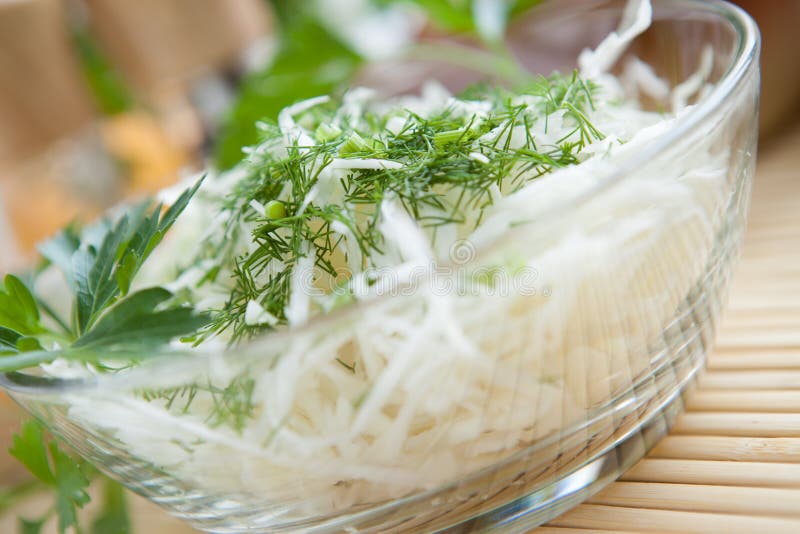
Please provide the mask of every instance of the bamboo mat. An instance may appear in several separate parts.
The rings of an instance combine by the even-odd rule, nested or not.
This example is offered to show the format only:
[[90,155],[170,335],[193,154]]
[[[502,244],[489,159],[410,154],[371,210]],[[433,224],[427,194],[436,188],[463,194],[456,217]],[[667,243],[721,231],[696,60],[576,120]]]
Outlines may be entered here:
[[800,533],[800,171],[800,129],[763,152],[755,180],[750,218],[743,255],[731,289],[730,300],[706,371],[687,400],[687,411],[679,417],[669,435],[623,477],[581,505],[551,522],[535,533],[608,532],[755,533]]
[[[707,369],[687,402],[687,411],[677,419],[671,432],[649,455],[605,490],[535,532],[541,534],[636,532],[726,533],[800,533],[800,171],[800,127],[780,142],[762,151],[754,188],[750,220],[743,256],[732,286],[729,304]],[[131,508],[135,534],[188,534],[195,531],[137,496]],[[0,519],[0,532],[12,532],[16,513],[33,514],[47,505],[34,498]]]

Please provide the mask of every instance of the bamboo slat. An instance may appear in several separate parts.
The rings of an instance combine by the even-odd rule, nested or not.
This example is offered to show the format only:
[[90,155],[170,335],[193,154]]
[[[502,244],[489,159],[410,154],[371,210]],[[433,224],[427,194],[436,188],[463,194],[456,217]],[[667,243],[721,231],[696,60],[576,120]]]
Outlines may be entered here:
[[552,526],[543,526],[536,530],[536,534],[589,534],[590,532],[594,534],[619,534],[626,531],[616,530],[605,530],[593,529],[589,530],[581,528],[575,528]]
[[800,414],[796,413],[784,414],[786,413],[775,414],[751,413],[743,411],[731,413],[697,412],[690,412],[683,415],[677,420],[672,430],[672,434],[706,435],[752,437],[800,437]]
[[800,390],[740,390],[736,391],[716,390],[702,390],[694,393],[686,404],[687,408],[692,411],[713,412],[749,412],[784,413],[796,414],[800,405]]
[[800,465],[780,462],[770,463],[734,461],[719,461],[645,458],[622,476],[622,480],[642,482],[669,483],[679,484],[683,483],[709,485],[724,485],[754,487],[800,488]]
[[622,530],[629,532],[665,532],[686,534],[701,533],[752,534],[758,532],[767,532],[771,534],[798,534],[798,520],[773,517],[750,516],[737,514],[705,513],[629,507],[582,504],[552,522],[553,525],[593,529],[597,528]]
[[[800,350],[796,349],[772,350],[732,350],[718,350],[708,364],[708,370],[725,370],[748,369],[754,370],[791,369],[797,367],[800,360]],[[800,315],[799,308],[797,314]]]
[[671,435],[663,439],[650,453],[650,458],[660,458],[702,460],[719,460],[737,462],[781,462],[800,463],[800,438],[760,438],[717,436],[689,436]]
[[643,508],[738,514],[800,517],[800,507],[796,506],[800,499],[800,489],[759,488],[726,486],[704,486],[688,484],[677,484],[629,482],[619,482],[604,492],[590,499],[588,503],[615,506],[634,506]]
[[725,332],[725,337],[722,337],[719,344],[723,347],[738,346],[770,348],[800,346],[800,329],[794,328],[789,328],[773,331],[729,331]]
[[800,369],[774,371],[770,370],[751,369],[744,371],[710,371],[700,378],[700,387],[705,390],[740,389],[751,390],[755,389],[772,390],[800,389]]

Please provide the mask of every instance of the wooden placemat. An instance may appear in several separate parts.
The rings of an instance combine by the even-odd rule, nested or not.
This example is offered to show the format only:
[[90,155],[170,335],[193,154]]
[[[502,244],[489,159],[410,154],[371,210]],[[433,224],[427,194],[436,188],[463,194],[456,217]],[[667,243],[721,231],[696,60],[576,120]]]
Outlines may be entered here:
[[731,289],[729,304],[705,372],[687,401],[687,411],[679,417],[669,435],[622,478],[586,502],[551,522],[536,533],[605,532],[756,533],[800,533],[800,172],[800,129],[765,151],[757,170],[750,217],[743,255]]

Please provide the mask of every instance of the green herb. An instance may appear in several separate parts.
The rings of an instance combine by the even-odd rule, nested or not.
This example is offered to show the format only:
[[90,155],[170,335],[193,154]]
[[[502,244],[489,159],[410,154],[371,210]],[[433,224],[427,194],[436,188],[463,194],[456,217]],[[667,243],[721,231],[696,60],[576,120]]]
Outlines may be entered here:
[[183,415],[187,413],[191,404],[200,390],[198,385],[193,384],[191,385],[160,389],[145,389],[137,392],[142,398],[148,402],[159,400],[165,401],[164,406],[167,410],[172,410],[177,401],[181,401],[183,405],[180,411]]
[[209,384],[195,384],[157,390],[143,390],[136,393],[149,402],[160,400],[164,402],[164,406],[168,411],[177,407],[181,413],[187,413],[191,405],[200,394],[209,398],[212,406],[206,419],[207,423],[213,427],[226,426],[240,433],[244,428],[246,423],[252,416],[255,406],[253,400],[255,380],[244,373],[231,380],[227,386],[220,387]]
[[22,426],[21,433],[14,436],[13,441],[13,445],[9,452],[21,462],[38,479],[46,484],[51,485],[54,483],[54,477],[51,471],[50,465],[47,454],[47,449],[44,440],[42,427],[34,421],[31,421]]
[[[25,465],[43,487],[50,487],[55,493],[55,503],[52,509],[45,512],[41,517],[34,519],[20,519],[19,529],[22,534],[38,534],[53,515],[57,518],[58,531],[63,534],[72,527],[78,533],[82,532],[78,520],[78,511],[86,505],[90,499],[87,492],[94,470],[89,464],[74,459],[61,448],[56,441],[47,437],[41,423],[31,420],[24,424],[19,433],[15,435],[9,453]],[[130,528],[124,491],[118,484],[106,479],[104,483],[104,496],[103,505],[91,528],[91,534],[126,534],[130,532]],[[35,484],[26,483],[17,491],[24,495],[39,487]]]
[[82,247],[72,252],[72,268],[69,274],[75,285],[77,299],[75,315],[76,331],[81,334],[95,322],[103,311],[120,296],[126,294],[133,278],[152,251],[159,243],[199,187],[199,183],[184,193],[162,216],[160,203],[148,211],[148,204],[142,204],[121,217],[118,222],[105,231],[99,247]]
[[125,490],[117,483],[106,479],[104,481],[102,509],[92,523],[91,534],[128,534],[132,532]]
[[214,388],[209,388],[214,405],[206,421],[212,426],[228,425],[241,434],[248,419],[252,416],[254,406],[252,398],[255,386],[255,379],[244,375],[240,375],[232,380],[229,385],[222,389]]
[[[207,317],[181,305],[170,292],[162,288],[150,288],[128,295],[132,281],[153,250],[157,247],[200,186],[200,182],[187,190],[167,210],[160,204],[142,203],[128,210],[114,223],[104,219],[79,234],[75,228],[69,227],[40,247],[41,254],[62,272],[75,296],[71,322],[59,317],[48,308],[43,300],[38,300],[19,278],[9,274],[0,288],[0,372],[14,371],[61,357],[86,361],[120,358],[130,360],[133,354],[148,355],[141,349],[150,348],[195,331],[208,321]],[[64,327],[64,332],[52,331],[41,325],[40,308]],[[49,350],[42,348],[55,343],[61,348]]]
[[[254,335],[274,326],[246,324],[245,317],[249,302],[254,301],[285,324],[293,271],[300,259],[313,254],[316,280],[329,279],[339,286],[353,275],[336,260],[345,238],[334,227],[346,227],[364,259],[360,268],[367,268],[376,254],[381,254],[384,243],[378,227],[381,202],[393,197],[422,227],[430,229],[435,240],[436,228],[448,224],[476,226],[493,203],[492,189],[508,194],[554,169],[577,163],[581,149],[603,136],[585,115],[592,107],[592,86],[574,73],[570,76],[555,75],[535,81],[516,93],[500,88],[473,87],[463,98],[491,103],[491,110],[483,119],[448,108],[426,119],[410,112],[400,132],[386,129],[387,116],[367,111],[352,125],[338,116],[336,103],[320,105],[302,114],[302,121],[311,132],[335,124],[341,135],[310,146],[294,146],[285,151],[255,150],[248,165],[251,174],[239,182],[227,201],[229,231],[239,230],[243,221],[254,224],[251,252],[233,260],[234,287],[227,305],[217,314],[202,338],[229,330],[234,341]],[[342,192],[340,200],[318,204],[307,195],[320,184],[320,177],[335,158],[384,160],[402,164],[373,169],[352,169],[331,186]],[[538,145],[530,133],[530,125],[560,111],[573,129],[554,145]],[[284,134],[275,124],[263,124],[264,146],[279,145]],[[526,137],[522,147],[511,148],[511,139],[521,129]],[[519,95],[535,96],[534,104],[515,104]],[[266,214],[253,209],[252,200],[266,206]],[[213,258],[221,251],[210,251]]]
[[[320,19],[328,14],[314,10],[314,3],[301,3],[284,0],[272,0],[279,24],[279,42],[277,55],[266,67],[247,76],[242,84],[235,105],[225,120],[214,148],[216,166],[222,169],[229,169],[241,161],[243,148],[254,144],[260,139],[255,125],[258,121],[276,119],[279,111],[294,102],[319,95],[342,91],[367,61],[327,29]],[[497,34],[487,35],[476,17],[475,2],[468,0],[374,0],[376,5],[386,7],[399,4],[412,4],[420,8],[435,25],[449,32],[468,33],[481,37],[492,49],[492,54],[468,48],[467,62],[474,67],[475,54],[480,54],[493,71],[512,76],[519,74],[520,67],[501,43]],[[537,4],[542,0],[496,0],[495,5],[500,10],[501,32],[510,19]],[[436,47],[412,46],[409,54],[435,59],[432,55],[441,44],[437,43]],[[332,141],[337,135],[322,125],[316,136],[320,142]],[[456,47],[446,47],[442,59],[451,60],[457,51]]]
[[101,317],[90,331],[78,338],[72,346],[73,349],[122,347],[128,349],[162,344],[182,335],[196,330],[208,322],[205,316],[196,314],[189,308],[174,308],[162,310],[158,309],[160,305],[170,300],[173,295],[165,289],[156,287],[143,290],[130,295],[109,308],[107,312]]
[[86,29],[82,27],[73,28],[72,35],[77,57],[87,84],[94,99],[101,112],[107,115],[111,115],[127,111],[133,106],[134,99],[124,80],[114,67],[108,60],[101,49]]
[[275,58],[266,68],[249,76],[243,81],[237,101],[223,126],[215,148],[215,163],[222,169],[230,168],[242,160],[242,148],[258,143],[259,135],[256,124],[259,120],[276,118],[280,110],[296,101],[332,92],[343,88],[352,77],[363,60],[329,32],[304,5],[293,4],[284,13],[279,49]]
[[[9,452],[29,469],[39,481],[53,488],[56,492],[55,512],[58,518],[58,530],[63,534],[69,528],[77,525],[77,509],[81,508],[90,500],[86,490],[90,484],[83,470],[82,465],[74,460],[58,447],[55,441],[46,442],[43,429],[39,423],[31,421],[23,426],[21,433],[16,435],[13,440],[13,445]],[[42,519],[24,522],[24,528],[29,532],[34,532],[37,525],[42,526],[50,514],[46,514]]]
[[35,520],[21,519],[19,521],[19,530],[20,534],[39,534],[43,528],[46,521],[46,519]]
[[[481,14],[476,8],[481,0],[407,0],[407,2],[420,6],[434,23],[446,31],[461,33],[474,33],[487,40],[496,39],[495,35],[488,35],[481,31]],[[542,0],[492,0],[484,3],[497,11],[497,15],[502,25],[499,29],[503,30],[507,24],[509,18],[525,11],[537,4]],[[384,4],[398,3],[395,0],[384,0]]]
[[19,278],[13,275],[7,275],[0,285],[0,336],[0,352],[5,344],[16,343],[25,336],[40,334],[45,330],[41,325],[39,311],[35,300],[29,290]]

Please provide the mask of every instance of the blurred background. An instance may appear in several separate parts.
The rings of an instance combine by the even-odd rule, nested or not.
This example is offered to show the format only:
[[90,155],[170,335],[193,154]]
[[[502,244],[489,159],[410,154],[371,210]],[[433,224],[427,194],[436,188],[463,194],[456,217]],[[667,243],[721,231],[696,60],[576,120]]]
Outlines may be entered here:
[[[462,40],[491,40],[498,5],[510,17],[538,1],[383,0],[0,0],[0,274],[18,268],[31,258],[35,243],[75,218],[89,218],[126,197],[148,194],[208,165],[224,169],[239,161],[242,148],[258,140],[254,122],[277,115],[278,110],[296,100],[327,93],[346,84],[371,60],[389,58],[412,42],[445,33]],[[800,16],[799,0],[742,1],[738,3],[755,17],[763,32],[761,136],[763,147],[787,134],[796,122],[800,108],[800,52],[795,35]],[[11,532],[18,491],[28,477],[6,454],[0,452],[0,532]],[[21,416],[6,398],[0,396],[0,451],[6,450]]]
[[[226,169],[240,160],[242,147],[257,141],[255,121],[275,116],[280,108],[300,99],[327,93],[345,84],[371,60],[389,58],[412,42],[445,33],[463,38],[486,37],[492,30],[493,6],[503,5],[510,16],[539,2],[532,0],[209,0],[0,0],[0,244],[0,272],[16,268],[28,258],[34,244],[77,216],[86,218],[126,197],[154,192],[183,174],[208,164]],[[761,132],[765,141],[796,118],[800,100],[800,49],[794,43],[793,29],[800,18],[800,2],[795,0],[741,1],[741,5],[756,17],[764,34]],[[31,197],[37,200],[37,210],[28,209]]]

